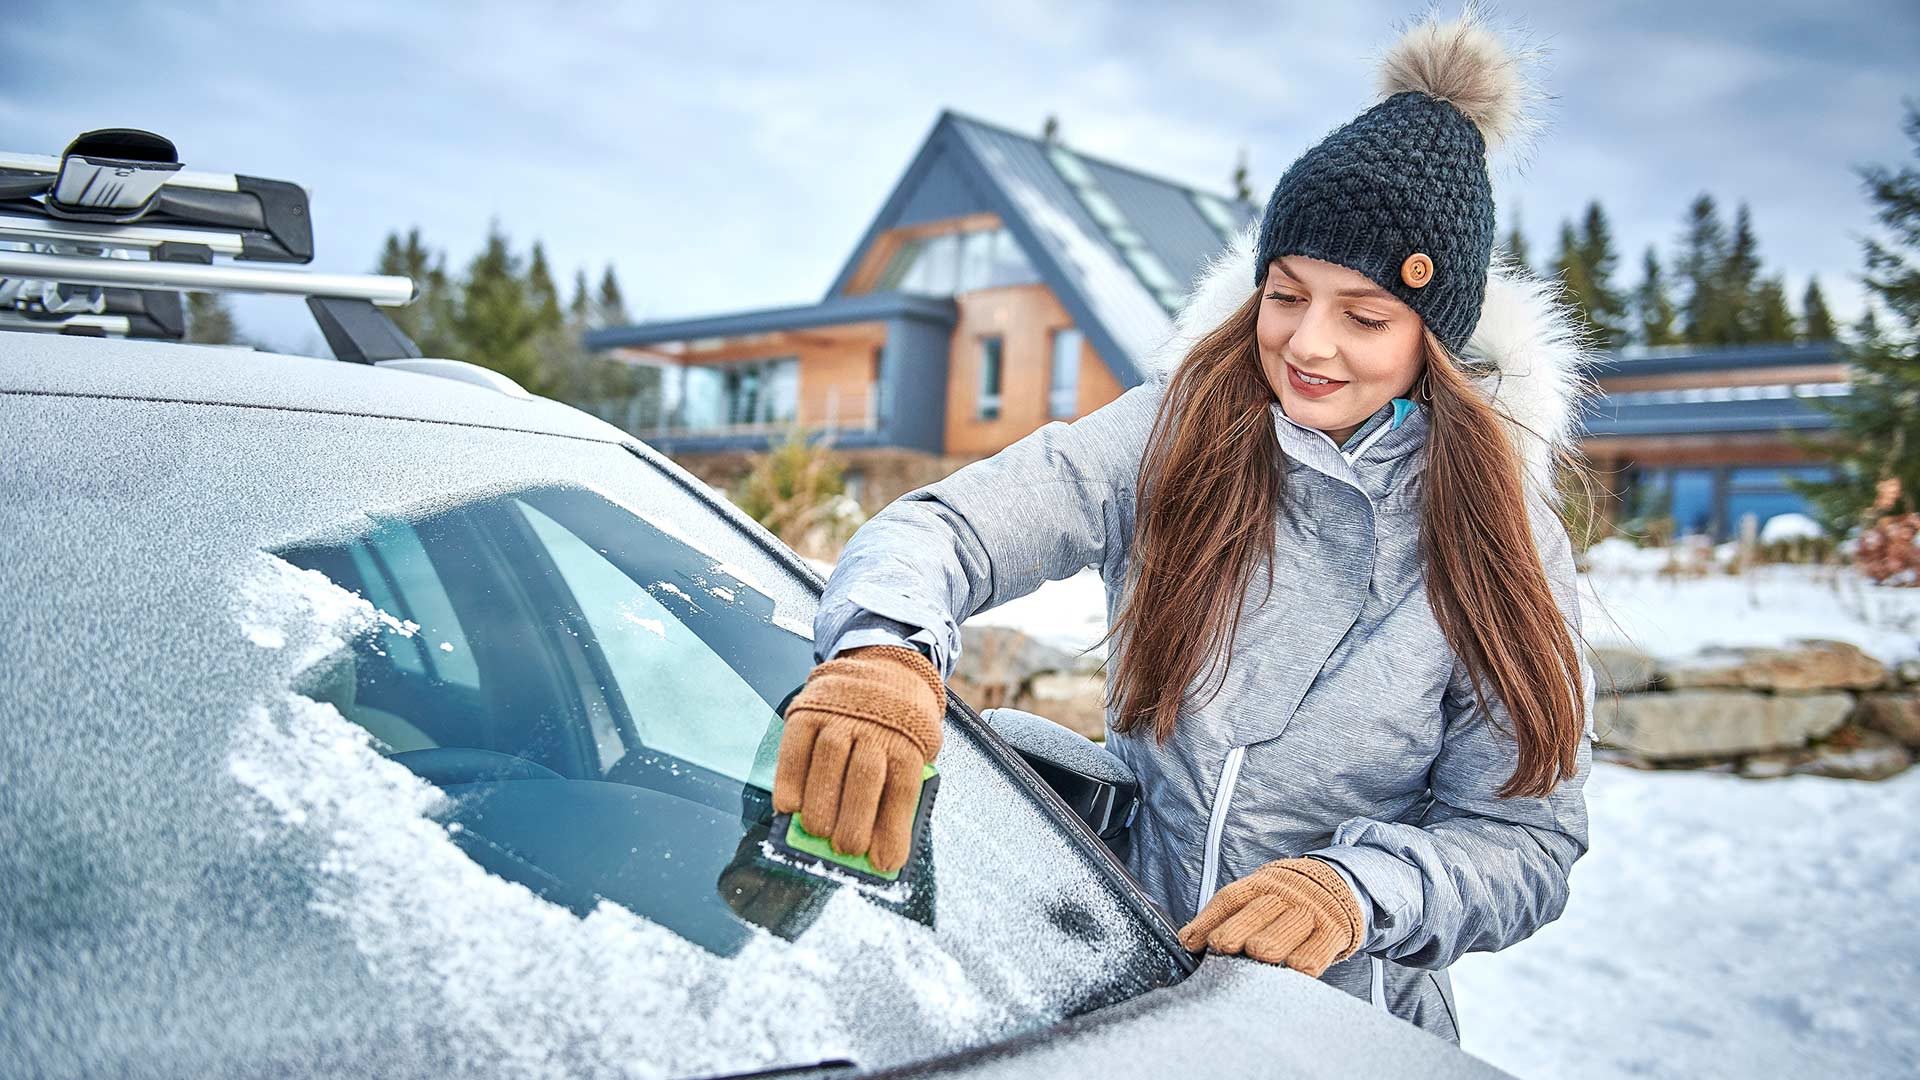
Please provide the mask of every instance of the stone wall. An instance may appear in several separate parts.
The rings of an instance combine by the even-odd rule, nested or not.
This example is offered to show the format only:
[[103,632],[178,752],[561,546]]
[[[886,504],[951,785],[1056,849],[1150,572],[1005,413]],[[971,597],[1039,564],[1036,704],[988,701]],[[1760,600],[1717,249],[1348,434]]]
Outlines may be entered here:
[[1920,745],[1920,661],[1889,668],[1849,643],[1809,640],[1784,648],[1713,649],[1682,660],[1662,662],[1632,651],[1604,648],[1589,652],[1601,693],[1596,705],[1595,732],[1611,759],[1644,767],[1708,767],[1760,778],[1798,773],[1878,779],[1909,768]]
[[[1603,648],[1588,651],[1599,688],[1594,718],[1600,758],[1644,768],[1705,768],[1762,778],[1798,773],[1866,779],[1881,779],[1909,768],[1920,745],[1920,660],[1891,669],[1845,642],[1805,641],[1783,649],[1717,649],[1680,661],[1663,662],[1630,650]],[[1104,683],[1098,655],[1075,656],[1005,627],[963,626],[963,651],[951,682],[955,691],[979,709],[1009,706],[1044,716],[1099,741],[1104,735]]]

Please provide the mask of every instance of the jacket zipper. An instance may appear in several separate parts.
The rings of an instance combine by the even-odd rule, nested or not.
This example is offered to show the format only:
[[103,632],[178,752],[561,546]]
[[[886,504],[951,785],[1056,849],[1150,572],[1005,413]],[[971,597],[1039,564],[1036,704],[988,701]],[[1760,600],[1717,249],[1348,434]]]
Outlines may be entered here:
[[1200,896],[1195,911],[1203,908],[1217,890],[1220,850],[1228,805],[1236,785],[1245,750],[1245,746],[1236,746],[1229,751],[1222,770],[1221,778],[1211,810],[1204,851]]
[[[1382,424],[1349,453],[1341,452],[1351,464],[1372,444],[1392,429],[1389,424]],[[1327,437],[1331,444],[1331,437]]]

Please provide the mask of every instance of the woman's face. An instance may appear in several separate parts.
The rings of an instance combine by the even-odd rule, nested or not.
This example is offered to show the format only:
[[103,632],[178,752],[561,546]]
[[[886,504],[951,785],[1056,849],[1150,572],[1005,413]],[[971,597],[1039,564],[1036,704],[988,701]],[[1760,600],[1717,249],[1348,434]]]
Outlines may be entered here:
[[1273,260],[1268,267],[1256,328],[1262,370],[1288,419],[1323,431],[1338,445],[1391,398],[1407,396],[1422,368],[1423,323],[1412,309],[1356,271],[1326,261],[1295,255]]

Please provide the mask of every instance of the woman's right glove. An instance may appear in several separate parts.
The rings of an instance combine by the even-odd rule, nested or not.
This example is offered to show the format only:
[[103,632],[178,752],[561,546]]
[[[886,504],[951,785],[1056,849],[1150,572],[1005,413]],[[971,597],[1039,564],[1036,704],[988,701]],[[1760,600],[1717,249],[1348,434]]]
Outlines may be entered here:
[[816,666],[788,707],[776,767],[773,802],[776,813],[798,812],[805,831],[829,838],[835,851],[846,856],[865,853],[876,868],[889,873],[905,867],[924,766],[932,761],[940,747],[946,692],[936,668],[921,652],[907,646],[881,645],[851,648]]

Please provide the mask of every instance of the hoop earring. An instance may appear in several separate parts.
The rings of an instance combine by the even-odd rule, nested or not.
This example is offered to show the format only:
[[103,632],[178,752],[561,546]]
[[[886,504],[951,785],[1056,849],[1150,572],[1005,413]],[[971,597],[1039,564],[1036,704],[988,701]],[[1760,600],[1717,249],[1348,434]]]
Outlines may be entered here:
[[1423,373],[1420,384],[1419,393],[1420,400],[1430,403],[1432,401],[1428,377]]

